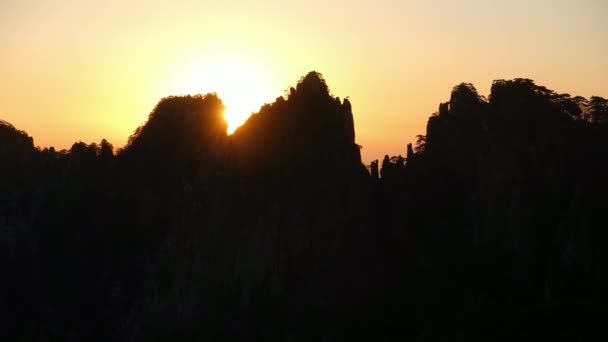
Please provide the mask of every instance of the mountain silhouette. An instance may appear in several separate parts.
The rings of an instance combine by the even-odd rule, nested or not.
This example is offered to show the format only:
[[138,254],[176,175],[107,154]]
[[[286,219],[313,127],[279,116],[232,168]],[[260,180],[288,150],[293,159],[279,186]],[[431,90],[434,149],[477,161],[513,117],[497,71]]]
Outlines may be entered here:
[[429,118],[426,131],[404,150],[404,156],[387,156],[366,166],[362,164],[350,100],[332,96],[322,74],[312,71],[272,103],[265,104],[231,135],[227,135],[221,99],[215,94],[167,97],[161,100],[123,148],[116,150],[107,140],[89,144],[77,142],[69,150],[39,149],[29,135],[0,120],[0,252],[4,273],[0,288],[0,335],[4,340],[35,341],[247,341],[506,340],[594,340],[603,333],[607,315],[608,262],[605,205],[608,189],[608,100],[597,96],[588,99],[559,94],[528,79],[496,80],[487,99],[470,83],[455,85],[449,99]]
[[279,97],[274,103],[263,106],[258,113],[251,116],[245,124],[237,129],[231,137],[235,147],[235,152],[239,165],[243,169],[260,167],[268,169],[290,169],[307,170],[311,172],[330,171],[339,168],[358,169],[361,164],[359,148],[355,143],[355,136],[352,109],[349,101],[332,97],[322,76],[316,72],[311,72],[300,80],[296,88],[290,88],[287,98]]

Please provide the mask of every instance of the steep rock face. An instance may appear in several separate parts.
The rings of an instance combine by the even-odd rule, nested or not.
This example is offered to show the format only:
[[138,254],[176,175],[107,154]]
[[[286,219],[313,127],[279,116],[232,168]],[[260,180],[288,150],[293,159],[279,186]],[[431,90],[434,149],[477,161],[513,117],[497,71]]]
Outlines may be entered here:
[[[263,107],[229,137],[201,143],[201,149],[216,151],[222,162],[209,167],[210,159],[200,159],[180,172],[181,183],[167,187],[172,191],[156,191],[167,179],[151,178],[142,191],[147,193],[132,223],[148,236],[161,229],[160,251],[143,276],[147,295],[152,298],[153,306],[143,309],[137,319],[141,337],[170,335],[184,323],[194,330],[196,321],[216,322],[212,325],[195,328],[199,333],[210,338],[224,333],[226,338],[242,339],[245,335],[263,339],[320,339],[323,331],[333,330],[340,335],[350,333],[347,328],[355,317],[365,317],[376,304],[382,277],[379,248],[370,213],[369,177],[360,161],[359,148],[355,143],[353,116],[350,101],[332,97],[320,73],[313,72],[302,78],[289,95]],[[168,156],[180,151],[182,145],[170,140],[162,144]],[[130,149],[136,149],[140,138],[136,138],[119,158],[129,158]],[[157,111],[136,135],[144,137]],[[152,321],[175,316],[162,326],[155,326]],[[213,172],[191,174],[191,168]],[[183,148],[192,149],[192,144],[184,144]],[[169,231],[163,231],[166,226],[174,227]],[[179,158],[177,168],[185,159]]]
[[570,200],[576,179],[568,179],[570,163],[574,162],[574,156],[567,152],[574,142],[572,133],[573,123],[567,114],[553,101],[551,92],[526,80],[496,81],[493,85],[489,103],[490,113],[484,148],[478,152],[478,181],[479,221],[475,239],[477,245],[489,247],[495,252],[494,256],[499,264],[509,260],[499,272],[499,280],[511,283],[511,293],[515,296],[525,296],[542,294],[544,278],[552,242],[559,226],[565,207]]
[[311,72],[300,80],[297,86],[291,89],[287,99],[280,97],[272,104],[263,106],[259,113],[255,114],[241,127],[236,130],[232,136],[238,165],[242,170],[261,169],[269,170],[276,169],[296,169],[319,173],[338,168],[357,168],[361,164],[359,150],[355,142],[353,118],[350,103],[347,99],[343,101],[330,95],[327,85],[319,73]]
[[[242,234],[233,277],[239,279],[242,304],[239,310],[244,314],[258,316],[281,313],[284,333],[301,338],[319,338],[317,332],[333,326],[337,334],[344,334],[350,318],[337,312],[364,313],[370,306],[378,292],[365,290],[371,285],[364,273],[380,283],[379,268],[372,266],[379,256],[375,233],[368,228],[372,219],[369,213],[369,178],[360,160],[359,148],[355,143],[353,117],[350,102],[332,97],[320,73],[312,72],[302,78],[286,99],[280,97],[272,104],[264,106],[231,136],[236,168],[242,176],[240,202],[234,202],[234,209],[250,206],[252,210],[244,219],[247,229]],[[258,329],[267,334],[274,329],[257,320]],[[274,309],[261,311],[262,304]]]
[[[488,114],[487,104],[472,85],[463,83],[453,88],[449,102],[440,104],[439,111],[431,116],[428,121],[424,148],[414,155],[413,151],[408,152],[407,171],[401,173],[403,187],[401,203],[416,210],[410,210],[409,222],[412,230],[416,231],[432,240],[431,247],[434,251],[429,253],[438,258],[444,257],[443,252],[448,246],[458,246],[460,254],[465,253],[469,247],[466,241],[470,241],[473,227],[466,217],[473,214],[473,195],[478,174],[477,155],[484,145],[485,131],[484,123]],[[403,210],[402,206],[396,206],[398,211]],[[389,180],[392,184],[397,182]],[[465,226],[468,228],[455,228]]]
[[36,168],[40,153],[34,146],[33,139],[24,132],[18,130],[7,122],[0,120],[0,166],[0,189],[2,189],[0,196],[0,201],[3,196],[9,196],[12,192],[19,193],[29,193],[31,189],[21,187],[29,187],[32,179],[38,171]]
[[214,94],[169,97],[161,100],[150,114],[148,120],[133,133],[127,145],[118,155],[115,171],[116,181],[116,194],[127,212],[138,213],[134,215],[127,215],[127,219],[134,220],[128,223],[135,227],[133,236],[142,235],[154,241],[163,238],[172,222],[184,210],[178,207],[185,198],[191,198],[194,191],[204,198],[211,196],[223,182],[221,181],[228,159],[228,143],[226,131],[227,125],[223,117],[224,106],[219,98]]
[[[10,124],[0,120],[0,209],[11,207],[15,210],[22,208],[27,207],[26,203],[17,203],[19,194],[27,194],[31,193],[30,183],[34,172],[35,172],[36,160],[39,154],[33,144],[33,139],[23,132],[17,130]],[[10,214],[0,212],[0,217],[5,217]]]
[[[591,111],[587,101],[554,93],[527,80],[496,81],[488,102],[469,83],[455,86],[449,102],[440,105],[438,113],[429,119],[424,148],[408,148],[407,158],[386,156],[380,172],[374,163],[372,179],[363,169],[355,141],[350,102],[332,98],[320,74],[310,73],[287,96],[265,106],[231,136],[204,143],[202,150],[214,149],[222,162],[207,170],[198,156],[193,168],[200,171],[170,186],[168,204],[146,210],[157,198],[141,204],[143,214],[155,213],[143,225],[138,213],[132,224],[154,229],[171,225],[173,230],[159,234],[159,246],[143,275],[145,299],[151,303],[136,314],[137,337],[171,336],[184,331],[207,338],[318,339],[331,330],[339,340],[366,329],[352,329],[353,322],[374,318],[374,308],[399,311],[396,317],[408,317],[397,308],[409,307],[424,321],[439,329],[463,310],[469,315],[511,309],[524,310],[549,298],[580,296],[582,289],[593,289],[591,298],[601,297],[600,284],[605,284],[604,259],[600,241],[607,241],[599,208],[607,184],[600,175],[605,174],[606,158],[598,158],[606,145],[603,128],[587,121],[599,122],[601,106]],[[579,287],[573,279],[581,274],[587,282]],[[382,300],[381,292],[388,293],[392,304]],[[197,321],[213,322],[199,328]]]
[[96,144],[75,143],[69,151],[37,150],[29,136],[0,121],[0,163],[11,166],[0,168],[0,254],[6,278],[0,285],[3,294],[0,320],[10,328],[0,330],[2,340],[221,340],[334,341],[391,339],[413,341],[417,331],[424,331],[418,340],[449,340],[457,336],[523,336],[542,327],[551,334],[587,332],[584,318],[605,312],[608,266],[605,197],[608,192],[606,100],[596,97],[589,100],[555,93],[528,80],[495,81],[488,101],[479,95],[471,84],[456,85],[450,98],[428,122],[426,136],[419,136],[416,146],[407,146],[406,158],[385,156],[379,171],[377,160],[371,164],[371,177],[360,163],[350,101],[333,98],[320,74],[313,72],[302,78],[289,94],[262,108],[231,136],[226,135],[221,102],[215,95],[164,98],[116,157],[107,141]]
[[227,125],[223,117],[223,105],[220,99],[214,94],[164,98],[160,101],[150,115],[146,123],[137,129],[130,139],[122,154],[129,158],[153,158],[179,168],[180,163],[194,159],[202,162],[222,154],[222,144],[226,137],[226,131]]
[[[399,200],[386,196],[397,214],[405,214],[403,230],[393,229],[394,234],[415,250],[418,270],[411,275],[425,278],[429,293],[425,307],[432,307],[437,292],[452,300],[465,298],[464,303],[439,301],[442,309],[466,304],[473,313],[477,304],[506,310],[505,306],[519,310],[562,300],[573,303],[572,299],[605,301],[605,296],[596,290],[607,278],[602,266],[608,259],[599,246],[608,241],[604,228],[606,219],[596,205],[608,190],[603,174],[608,169],[606,127],[599,119],[603,101],[596,99],[595,109],[591,110],[591,101],[554,92],[527,79],[495,81],[488,101],[478,95],[471,85],[462,84],[454,88],[450,102],[440,105],[439,112],[429,119],[424,149],[414,154],[414,160],[399,177],[404,178],[398,192],[404,194]],[[383,183],[400,184],[390,179],[382,179]],[[586,306],[583,310],[597,310],[596,306]]]
[[35,152],[35,148],[33,143],[33,139],[24,132],[18,130],[10,124],[4,121],[0,120],[0,157],[6,167],[4,169],[5,171],[7,167],[12,166],[17,167],[29,158],[26,154]]
[[24,266],[30,263],[30,250],[33,244],[30,225],[34,211],[32,208],[39,174],[39,151],[33,146],[33,139],[24,132],[18,130],[8,123],[0,120],[0,267],[2,267],[3,280],[0,284],[0,298],[3,307],[0,311],[0,319],[2,328],[0,332],[0,338],[9,339],[25,329],[33,308],[31,296],[31,270]]

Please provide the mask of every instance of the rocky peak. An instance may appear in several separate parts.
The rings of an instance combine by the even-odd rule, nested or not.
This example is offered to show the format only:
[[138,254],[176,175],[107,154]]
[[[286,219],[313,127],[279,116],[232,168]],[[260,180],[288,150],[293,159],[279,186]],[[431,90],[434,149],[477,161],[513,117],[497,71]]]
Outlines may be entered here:
[[329,90],[327,85],[321,73],[314,71],[308,72],[308,74],[301,78],[296,88],[296,92],[303,94],[315,94],[329,96]]
[[175,96],[162,99],[150,114],[146,123],[138,128],[129,139],[124,152],[151,153],[157,156],[174,156],[180,158],[211,150],[218,141],[226,137],[226,131],[227,125],[223,117],[224,106],[216,94],[205,94],[207,95],[181,96]]
[[33,138],[29,136],[24,132],[17,129],[9,123],[2,120],[0,120],[0,164],[7,165],[11,164],[10,160],[14,162],[13,160],[19,160],[24,158],[24,155],[36,152],[36,148],[34,147]]
[[354,123],[351,103],[347,98],[343,101],[330,95],[328,86],[320,73],[313,71],[300,79],[297,85],[291,88],[287,99],[280,98],[273,103],[263,107],[232,135],[240,164],[250,166],[255,164],[253,160],[266,165],[284,166],[307,165],[318,165],[322,163],[329,165],[337,164],[360,165],[359,147],[355,143]]
[[461,83],[453,88],[449,104],[449,110],[453,115],[458,116],[463,116],[469,114],[474,114],[474,112],[478,111],[479,106],[483,103],[483,100],[473,85],[469,83]]

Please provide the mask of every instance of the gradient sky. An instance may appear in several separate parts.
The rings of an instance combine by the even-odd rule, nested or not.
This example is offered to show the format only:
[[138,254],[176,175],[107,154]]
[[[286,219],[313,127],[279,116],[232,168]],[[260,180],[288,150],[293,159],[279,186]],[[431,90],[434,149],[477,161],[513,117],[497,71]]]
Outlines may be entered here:
[[[324,75],[333,94],[342,98],[348,95],[353,105],[357,137],[365,162],[390,154],[405,154],[406,144],[414,140],[415,134],[424,134],[428,116],[437,110],[439,102],[448,100],[451,88],[461,82],[471,82],[486,96],[493,79],[526,77],[557,91],[575,95],[608,97],[608,1],[603,0],[417,1],[318,1],[216,1],[68,1],[1,0],[0,7],[0,117],[33,136],[36,145],[69,148],[74,141],[94,142],[106,138],[116,146],[122,146],[136,127],[143,123],[159,99],[172,94],[206,92],[215,88],[219,94],[255,83],[260,104],[272,100],[309,71],[316,70]],[[248,81],[243,83],[231,72],[208,75],[217,69],[248,73]]]

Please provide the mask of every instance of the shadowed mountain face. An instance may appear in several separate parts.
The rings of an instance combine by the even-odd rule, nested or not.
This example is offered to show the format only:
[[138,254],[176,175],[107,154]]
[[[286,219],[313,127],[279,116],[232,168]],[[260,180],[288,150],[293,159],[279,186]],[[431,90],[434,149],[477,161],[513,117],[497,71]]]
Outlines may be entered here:
[[128,145],[124,149],[123,154],[129,157],[133,155],[143,157],[147,155],[165,159],[169,163],[187,159],[199,159],[206,155],[213,154],[218,144],[222,144],[226,137],[227,124],[223,118],[223,105],[218,97],[213,94],[203,96],[199,95],[182,97],[169,97],[161,100],[151,114],[147,122],[136,130],[134,134],[130,137]]
[[235,153],[239,167],[244,170],[264,172],[270,169],[293,170],[305,171],[316,174],[320,172],[332,172],[337,168],[345,172],[359,168],[361,164],[359,148],[355,143],[354,125],[350,102],[346,98],[343,102],[338,98],[332,97],[325,82],[320,74],[311,72],[300,80],[296,88],[290,88],[290,93],[286,99],[279,97],[274,103],[263,106],[259,113],[253,115],[243,126],[236,130],[232,137],[235,147]]
[[5,279],[1,284],[0,334],[7,340],[170,341],[226,340],[251,341],[443,340],[464,338],[472,340],[550,339],[555,340],[590,339],[599,332],[606,314],[608,280],[604,205],[607,192],[608,101],[599,97],[586,98],[557,94],[526,79],[494,82],[489,99],[480,96],[472,84],[460,84],[429,119],[426,134],[418,136],[417,146],[408,146],[406,157],[385,157],[380,168],[375,160],[369,173],[361,163],[350,102],[332,96],[320,73],[310,72],[285,96],[265,105],[231,136],[227,136],[221,100],[215,94],[164,98],[116,155],[107,140],[97,144],[75,143],[69,151],[35,148],[31,137],[0,121],[0,250]]

